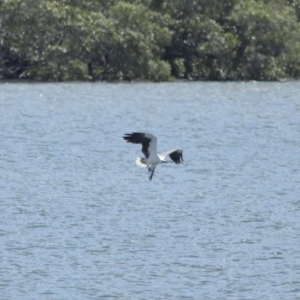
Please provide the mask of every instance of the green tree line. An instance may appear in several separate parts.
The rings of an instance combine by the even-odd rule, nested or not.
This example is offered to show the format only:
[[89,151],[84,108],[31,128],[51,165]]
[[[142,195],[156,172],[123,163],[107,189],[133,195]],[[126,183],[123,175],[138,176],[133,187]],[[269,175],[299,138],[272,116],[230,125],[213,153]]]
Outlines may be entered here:
[[82,80],[143,80],[162,81],[180,78],[199,80],[277,80],[281,78],[300,78],[300,0],[127,0],[1,0],[0,5],[0,79],[25,79],[45,81]]

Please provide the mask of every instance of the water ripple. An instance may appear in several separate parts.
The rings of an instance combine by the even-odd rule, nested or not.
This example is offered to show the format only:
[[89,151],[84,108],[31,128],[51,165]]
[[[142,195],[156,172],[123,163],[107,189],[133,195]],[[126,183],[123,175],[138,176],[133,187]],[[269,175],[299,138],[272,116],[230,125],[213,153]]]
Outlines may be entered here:
[[[97,84],[64,83],[60,84],[2,84],[0,99],[0,133],[1,137],[0,158],[0,214],[1,218],[0,239],[0,277],[1,299],[240,299],[298,299],[300,291],[299,221],[300,109],[298,98],[300,90],[298,82],[272,83],[208,83],[178,82],[177,83]],[[162,151],[176,147],[184,148],[184,164],[179,166],[169,164],[158,167],[152,182],[148,181],[145,170],[134,165],[135,158],[140,154],[140,147],[127,144],[121,139],[122,133],[145,129],[159,136],[158,148]]]

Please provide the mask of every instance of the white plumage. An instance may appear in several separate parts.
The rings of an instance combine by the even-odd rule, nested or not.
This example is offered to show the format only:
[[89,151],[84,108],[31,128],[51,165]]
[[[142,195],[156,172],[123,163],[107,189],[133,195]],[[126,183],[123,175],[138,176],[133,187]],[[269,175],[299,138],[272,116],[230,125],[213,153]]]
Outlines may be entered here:
[[137,157],[136,164],[139,166],[148,168],[149,179],[151,182],[156,166],[159,164],[168,162],[165,160],[168,156],[177,164],[183,163],[182,149],[176,149],[159,154],[157,152],[157,138],[153,135],[148,133],[134,132],[133,133],[124,135],[122,138],[128,142],[136,144],[142,144],[142,151],[145,156],[144,158]]

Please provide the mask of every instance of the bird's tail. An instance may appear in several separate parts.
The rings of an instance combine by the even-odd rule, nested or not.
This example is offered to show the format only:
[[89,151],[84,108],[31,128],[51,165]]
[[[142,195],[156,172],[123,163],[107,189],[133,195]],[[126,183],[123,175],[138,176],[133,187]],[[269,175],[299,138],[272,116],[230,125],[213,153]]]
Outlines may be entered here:
[[141,167],[147,167],[147,165],[146,158],[142,158],[138,157],[136,160],[136,164]]
[[154,174],[155,168],[156,167],[149,167],[148,170],[148,174],[150,182],[151,181]]

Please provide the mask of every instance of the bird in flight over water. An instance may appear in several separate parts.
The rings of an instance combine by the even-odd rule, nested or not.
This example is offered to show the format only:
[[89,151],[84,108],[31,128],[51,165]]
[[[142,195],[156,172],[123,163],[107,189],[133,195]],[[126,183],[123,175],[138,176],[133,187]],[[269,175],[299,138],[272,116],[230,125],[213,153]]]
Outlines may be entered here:
[[159,154],[157,152],[157,138],[153,135],[148,133],[134,132],[130,134],[124,134],[123,139],[130,143],[137,144],[142,144],[142,151],[145,157],[140,158],[139,156],[136,160],[136,164],[139,166],[148,168],[148,173],[149,179],[151,182],[156,166],[162,163],[167,163],[166,159],[168,156],[177,164],[183,163],[182,149],[175,149]]

